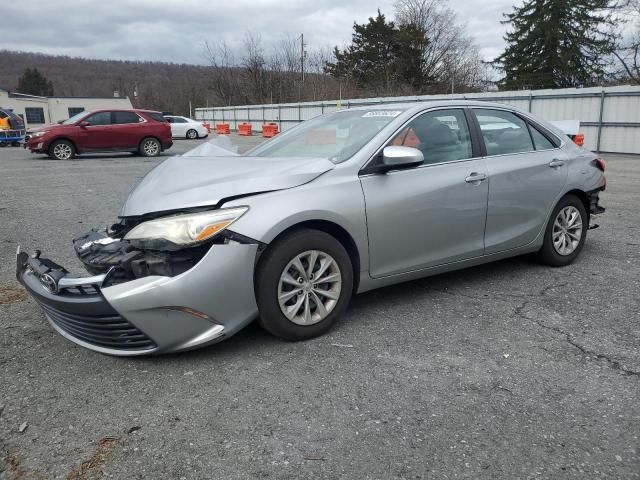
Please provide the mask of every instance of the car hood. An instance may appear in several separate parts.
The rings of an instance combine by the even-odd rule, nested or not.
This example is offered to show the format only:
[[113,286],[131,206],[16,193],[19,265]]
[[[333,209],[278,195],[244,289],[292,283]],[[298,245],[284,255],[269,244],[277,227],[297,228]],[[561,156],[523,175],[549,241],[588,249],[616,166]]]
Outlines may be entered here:
[[61,130],[66,129],[70,127],[69,125],[53,124],[48,124],[44,125],[28,129],[30,133],[33,133],[42,131],[46,131]]
[[309,182],[326,172],[334,168],[334,164],[327,159],[322,158],[314,159],[298,157],[294,158],[275,158],[232,156],[216,157],[176,156],[168,159],[149,172],[130,193],[121,212],[121,217],[138,216],[152,213],[197,207],[218,205],[224,199],[270,191],[292,188]]

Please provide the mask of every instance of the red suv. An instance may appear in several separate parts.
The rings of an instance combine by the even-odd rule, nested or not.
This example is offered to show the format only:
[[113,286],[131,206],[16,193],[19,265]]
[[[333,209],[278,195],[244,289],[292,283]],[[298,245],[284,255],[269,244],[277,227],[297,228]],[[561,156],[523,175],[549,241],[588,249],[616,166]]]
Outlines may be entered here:
[[59,124],[45,126],[36,130],[28,132],[25,145],[31,152],[48,154],[52,159],[67,160],[73,158],[76,154],[102,152],[128,151],[148,157],[158,156],[162,151],[171,147],[173,143],[170,125],[159,112],[143,110],[98,110],[90,112],[82,112]]

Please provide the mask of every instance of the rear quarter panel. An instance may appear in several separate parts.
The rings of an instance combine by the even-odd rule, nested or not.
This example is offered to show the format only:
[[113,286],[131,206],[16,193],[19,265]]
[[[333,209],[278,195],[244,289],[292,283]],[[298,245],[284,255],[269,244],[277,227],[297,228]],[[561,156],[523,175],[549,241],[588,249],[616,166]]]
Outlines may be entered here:
[[565,192],[573,190],[580,190],[586,192],[602,188],[606,186],[606,178],[603,172],[602,172],[591,163],[599,156],[597,154],[577,146],[570,141],[565,148],[568,158],[568,177]]

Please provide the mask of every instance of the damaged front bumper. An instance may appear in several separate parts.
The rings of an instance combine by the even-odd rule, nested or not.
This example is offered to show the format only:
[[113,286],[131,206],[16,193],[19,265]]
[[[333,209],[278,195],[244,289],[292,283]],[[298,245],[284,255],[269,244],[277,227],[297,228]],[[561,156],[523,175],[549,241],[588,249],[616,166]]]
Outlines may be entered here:
[[106,354],[131,356],[177,352],[207,345],[231,336],[252,321],[258,315],[254,292],[253,277],[258,244],[230,242],[213,245],[195,265],[183,272],[170,276],[153,274],[139,278],[114,280],[118,274],[118,268],[112,267],[105,273],[84,277],[72,275],[63,267],[48,259],[41,258],[39,252],[31,256],[17,249],[17,277],[42,308],[51,326],[66,338],[84,347]]

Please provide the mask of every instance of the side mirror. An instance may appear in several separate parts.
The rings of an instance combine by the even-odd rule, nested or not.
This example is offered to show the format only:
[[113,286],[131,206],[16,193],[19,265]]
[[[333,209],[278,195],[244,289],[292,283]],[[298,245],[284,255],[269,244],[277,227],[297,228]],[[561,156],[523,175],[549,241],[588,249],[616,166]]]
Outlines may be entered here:
[[422,152],[416,148],[401,146],[388,146],[383,149],[382,156],[382,161],[378,169],[382,174],[392,170],[398,170],[412,168],[420,165],[424,163],[424,156]]
[[82,121],[77,124],[77,125],[84,128],[85,127],[89,126],[91,124],[87,121]]

